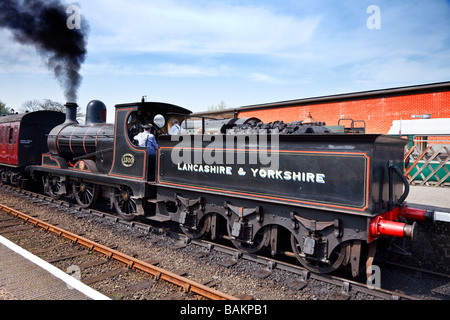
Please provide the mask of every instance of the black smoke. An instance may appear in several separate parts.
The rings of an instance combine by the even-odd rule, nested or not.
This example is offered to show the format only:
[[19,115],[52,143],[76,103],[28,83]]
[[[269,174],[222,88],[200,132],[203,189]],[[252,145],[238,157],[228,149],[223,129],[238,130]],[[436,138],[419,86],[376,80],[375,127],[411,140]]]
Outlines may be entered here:
[[67,101],[77,102],[77,90],[81,83],[82,78],[79,72],[87,54],[87,39],[88,27],[87,22],[82,19],[80,29],[68,27],[67,22],[71,14],[66,12],[68,7],[57,0],[0,0],[0,27],[9,29],[12,33],[15,40],[22,44],[34,46],[38,52],[44,59],[49,69],[53,71],[56,77],[64,90]]

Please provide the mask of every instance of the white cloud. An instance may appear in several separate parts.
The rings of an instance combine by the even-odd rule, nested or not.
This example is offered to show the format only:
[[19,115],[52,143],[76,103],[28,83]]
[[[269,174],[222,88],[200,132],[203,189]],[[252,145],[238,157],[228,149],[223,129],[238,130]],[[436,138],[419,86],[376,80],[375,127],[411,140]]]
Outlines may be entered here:
[[49,73],[42,58],[32,46],[19,44],[13,38],[12,34],[8,31],[4,29],[0,29],[0,43],[2,44],[0,47],[0,73],[3,74],[15,73],[32,74],[38,74]]
[[358,82],[363,84],[366,83],[376,87],[383,87],[395,85],[398,83],[413,84],[426,83],[447,80],[450,73],[450,67],[441,68],[438,63],[429,63],[425,64],[419,61],[409,60],[405,58],[394,58],[389,60],[383,61],[378,60],[371,63],[366,64],[364,69],[354,70],[354,75]]
[[253,81],[260,82],[264,83],[278,85],[283,84],[286,82],[285,81],[279,78],[270,75],[257,72],[256,72],[249,74],[249,79]]
[[210,66],[190,64],[184,64],[166,63],[138,65],[131,64],[127,65],[107,63],[101,63],[99,64],[85,64],[83,67],[82,73],[90,75],[111,75],[134,76],[150,76],[181,77],[215,77],[224,75],[230,72],[226,66]]
[[[107,96],[115,94],[118,100],[127,101],[126,95],[137,96],[151,85],[153,91],[167,92],[169,99],[191,100],[192,105],[203,99],[206,105],[224,100],[237,106],[241,103],[252,104],[258,102],[292,99],[309,96],[358,91],[449,80],[450,34],[450,7],[448,1],[438,0],[425,2],[400,0],[396,1],[380,0],[376,3],[347,0],[294,1],[288,0],[271,1],[201,0],[77,0],[90,26],[88,45],[88,57],[81,71],[85,81],[80,89],[96,93],[103,92]],[[0,81],[6,84],[14,73],[17,79],[26,79],[28,75],[45,74],[53,86],[48,92],[57,92],[58,85],[33,48],[14,43],[8,32],[0,30]],[[381,30],[367,30],[367,8],[371,4],[378,4],[381,10]],[[195,93],[198,87],[209,87],[200,95]],[[39,92],[44,92],[43,84],[39,81],[33,88],[39,86]],[[3,90],[2,100],[11,92]],[[178,86],[177,94],[173,94],[173,85]],[[126,90],[121,90],[124,83],[128,86]]]
[[199,6],[192,2],[165,2],[126,0],[112,1],[100,0],[99,1],[82,3],[83,12],[89,21],[104,32],[91,35],[91,43],[95,43],[95,47],[108,51],[117,50],[121,51],[154,52],[173,52],[193,54],[206,53],[243,53],[250,54],[275,53],[307,43],[313,35],[321,19],[320,15],[302,18],[281,14],[274,13],[262,7],[211,3],[203,4]]

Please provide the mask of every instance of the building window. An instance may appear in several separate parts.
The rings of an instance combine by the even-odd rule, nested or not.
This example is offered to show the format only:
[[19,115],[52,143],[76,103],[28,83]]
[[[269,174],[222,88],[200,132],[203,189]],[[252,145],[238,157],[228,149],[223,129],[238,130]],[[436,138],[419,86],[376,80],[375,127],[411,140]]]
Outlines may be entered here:
[[416,147],[417,152],[420,154],[426,150],[427,146],[427,144],[428,140],[426,136],[415,136],[414,139],[414,143]]

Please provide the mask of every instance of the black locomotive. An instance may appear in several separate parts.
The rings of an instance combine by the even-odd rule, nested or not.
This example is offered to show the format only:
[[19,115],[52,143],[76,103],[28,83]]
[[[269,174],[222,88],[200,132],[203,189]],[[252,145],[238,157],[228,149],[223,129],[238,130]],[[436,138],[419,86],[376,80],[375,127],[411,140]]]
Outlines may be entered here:
[[[90,207],[100,198],[108,200],[121,216],[130,221],[140,214],[154,221],[175,221],[188,236],[194,238],[205,237],[228,239],[241,250],[252,254],[268,248],[273,255],[286,253],[294,256],[305,266],[315,272],[330,272],[350,263],[354,277],[359,273],[360,260],[368,253],[369,262],[374,253],[376,239],[382,237],[414,237],[414,221],[433,217],[433,212],[409,208],[405,203],[409,188],[407,181],[402,173],[405,140],[378,134],[334,134],[324,124],[308,119],[287,124],[280,122],[265,124],[254,118],[198,121],[196,130],[178,135],[167,134],[174,119],[181,123],[189,117],[190,111],[171,104],[141,101],[136,103],[116,105],[115,124],[106,124],[106,107],[101,101],[92,101],[87,108],[86,123],[80,126],[75,118],[77,105],[68,102],[65,123],[57,115],[53,129],[48,134],[48,152],[41,147],[35,149],[42,161],[25,165],[30,178],[44,181],[44,191],[56,199],[70,193],[82,207]],[[136,145],[132,138],[149,124],[153,127],[159,146],[157,156],[149,156],[147,148]],[[29,144],[38,144],[46,133],[41,131]]]

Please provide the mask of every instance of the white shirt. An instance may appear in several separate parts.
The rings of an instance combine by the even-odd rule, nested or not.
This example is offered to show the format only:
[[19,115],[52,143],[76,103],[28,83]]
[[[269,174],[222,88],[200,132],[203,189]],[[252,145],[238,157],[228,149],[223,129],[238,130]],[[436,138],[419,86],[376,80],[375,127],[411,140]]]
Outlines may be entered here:
[[170,129],[169,132],[170,135],[174,135],[179,134],[184,132],[184,129],[178,124],[173,125]]
[[135,136],[133,139],[138,141],[140,147],[147,147],[150,155],[152,155],[156,154],[156,151],[158,147],[155,136],[149,132],[145,131],[144,131]]

